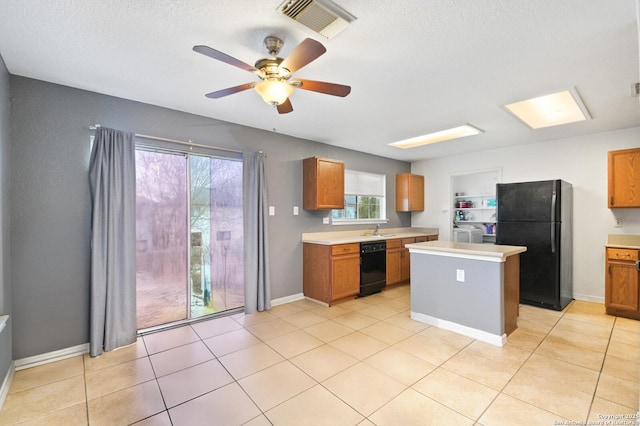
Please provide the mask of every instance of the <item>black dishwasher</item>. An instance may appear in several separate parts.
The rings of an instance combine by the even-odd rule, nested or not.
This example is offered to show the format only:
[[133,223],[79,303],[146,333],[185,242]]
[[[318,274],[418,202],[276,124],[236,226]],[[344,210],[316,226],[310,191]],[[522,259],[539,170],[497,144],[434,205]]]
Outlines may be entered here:
[[386,285],[386,241],[373,241],[360,244],[360,293],[357,295],[361,297],[381,291]]

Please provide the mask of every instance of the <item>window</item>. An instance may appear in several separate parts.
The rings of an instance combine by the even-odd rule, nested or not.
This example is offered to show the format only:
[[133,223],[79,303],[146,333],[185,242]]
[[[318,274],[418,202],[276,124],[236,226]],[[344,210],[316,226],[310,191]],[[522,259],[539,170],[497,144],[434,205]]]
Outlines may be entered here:
[[345,170],[345,205],[344,209],[336,210],[332,210],[332,223],[337,224],[344,224],[368,222],[369,223],[378,223],[386,221],[386,205],[385,200],[386,184],[386,176],[382,175],[349,170]]

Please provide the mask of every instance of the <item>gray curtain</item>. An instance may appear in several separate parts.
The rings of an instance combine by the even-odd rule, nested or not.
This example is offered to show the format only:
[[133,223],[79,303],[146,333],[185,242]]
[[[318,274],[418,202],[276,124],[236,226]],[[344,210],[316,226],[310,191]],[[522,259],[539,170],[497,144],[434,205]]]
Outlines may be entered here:
[[245,237],[245,257],[244,261],[245,273],[245,313],[252,313],[259,311],[270,310],[271,304],[267,218],[267,189],[264,166],[264,154],[260,152],[245,152],[243,156],[244,227]]
[[106,128],[97,127],[89,168],[92,200],[92,229],[90,327],[90,355],[95,356],[118,347],[136,342],[136,281],[135,250],[136,241],[135,216],[135,147],[134,134]]

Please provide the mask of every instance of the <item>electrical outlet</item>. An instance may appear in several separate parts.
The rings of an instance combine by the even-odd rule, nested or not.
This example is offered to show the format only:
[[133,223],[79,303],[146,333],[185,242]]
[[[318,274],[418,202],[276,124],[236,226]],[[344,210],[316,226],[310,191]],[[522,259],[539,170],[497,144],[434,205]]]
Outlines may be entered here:
[[613,226],[616,228],[621,228],[622,226],[622,219],[620,218],[616,218],[616,224]]
[[465,280],[465,271],[461,269],[457,269],[456,272],[456,280],[460,282],[464,282]]
[[299,210],[298,206],[293,206],[293,215],[297,215],[299,214]]
[[330,222],[330,221],[329,217],[324,217],[323,220],[323,224],[329,224]]

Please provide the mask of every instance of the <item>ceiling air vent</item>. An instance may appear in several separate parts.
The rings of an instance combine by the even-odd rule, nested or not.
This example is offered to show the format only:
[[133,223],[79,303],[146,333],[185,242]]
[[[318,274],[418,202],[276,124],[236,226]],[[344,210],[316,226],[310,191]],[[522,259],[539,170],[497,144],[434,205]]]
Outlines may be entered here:
[[319,34],[328,39],[332,38],[348,27],[350,23],[357,18],[329,0],[287,0],[279,6],[278,10],[285,15],[304,25]]

